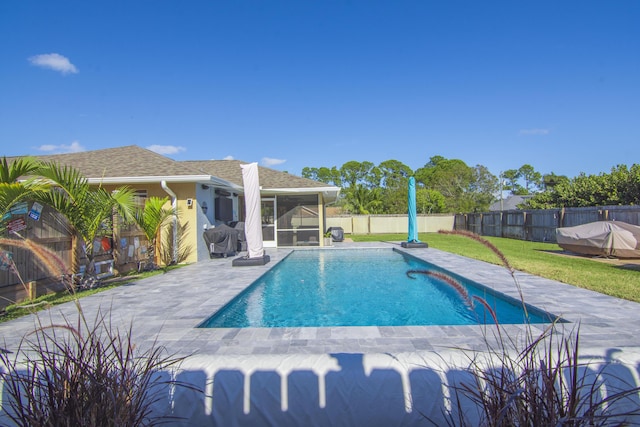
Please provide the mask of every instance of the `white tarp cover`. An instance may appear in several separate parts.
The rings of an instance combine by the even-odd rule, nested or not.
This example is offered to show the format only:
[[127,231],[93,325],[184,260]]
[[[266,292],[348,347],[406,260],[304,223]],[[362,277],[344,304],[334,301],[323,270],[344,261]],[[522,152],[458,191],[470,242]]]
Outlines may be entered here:
[[599,221],[577,226],[558,228],[556,234],[557,242],[560,247],[572,252],[589,255],[607,256],[623,258],[640,258],[640,226],[617,221]]
[[264,256],[262,233],[261,206],[261,200],[259,183],[258,164],[254,162],[249,164],[241,164],[243,178],[245,202],[245,233],[247,244],[248,258],[259,258]]

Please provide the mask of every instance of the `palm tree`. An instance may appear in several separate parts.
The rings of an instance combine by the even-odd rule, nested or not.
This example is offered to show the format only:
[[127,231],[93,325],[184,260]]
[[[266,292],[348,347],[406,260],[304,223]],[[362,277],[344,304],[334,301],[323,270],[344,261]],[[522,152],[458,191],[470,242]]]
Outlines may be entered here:
[[[159,257],[164,265],[167,266],[174,263],[180,263],[187,259],[193,250],[192,246],[185,242],[184,236],[188,235],[189,223],[187,222],[183,224],[178,221],[176,222],[170,222],[167,232],[163,234],[165,235],[160,249]],[[174,230],[176,230],[174,239]]]
[[5,156],[0,161],[0,183],[14,183],[18,182],[19,178],[26,176],[34,172],[39,166],[38,160],[32,157],[26,157],[18,158],[14,161],[10,163]]
[[19,178],[31,175],[40,168],[40,164],[35,158],[29,157],[20,158],[10,163],[5,156],[0,161],[0,232],[4,229],[6,221],[7,215],[18,203],[28,200],[36,192],[42,191],[47,188],[43,183],[32,179],[27,180],[23,182],[19,182]]
[[135,222],[143,231],[149,243],[147,251],[149,259],[156,265],[156,256],[159,252],[158,244],[160,240],[160,230],[177,214],[174,209],[164,207],[170,198],[166,197],[162,198],[158,197],[151,197],[146,200],[143,209],[138,209],[135,213]]
[[354,188],[346,192],[347,207],[354,213],[363,215],[374,214],[380,212],[382,207],[382,197],[379,188],[374,188],[370,189],[360,184],[356,184]]
[[[133,221],[135,208],[133,191],[125,186],[110,192],[100,186],[96,188],[89,185],[88,180],[72,167],[59,165],[53,162],[44,162],[37,171],[38,175],[50,181],[55,187],[50,191],[36,194],[35,199],[50,206],[65,216],[70,224],[72,236],[80,238],[89,263],[85,274],[94,275],[94,253],[93,248],[97,239],[104,236],[111,236],[113,231],[113,214],[119,214],[126,223]],[[79,263],[74,250],[74,260],[73,271],[77,272]]]

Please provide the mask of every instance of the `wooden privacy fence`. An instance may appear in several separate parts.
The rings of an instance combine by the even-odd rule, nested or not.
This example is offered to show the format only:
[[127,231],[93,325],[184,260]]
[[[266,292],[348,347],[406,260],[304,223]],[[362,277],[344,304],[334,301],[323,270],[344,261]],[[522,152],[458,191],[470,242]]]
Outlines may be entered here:
[[[51,274],[38,262],[29,250],[9,245],[2,245],[1,249],[3,261],[0,265],[0,307],[26,299],[30,296],[59,290],[61,286],[59,278],[51,279]],[[64,265],[70,266],[72,261],[72,240],[68,230],[66,219],[55,211],[44,206],[39,214],[29,214],[32,205],[23,203],[14,210],[7,223],[7,229],[2,237],[7,239],[18,240],[22,238],[28,239],[53,251]],[[15,231],[20,237],[9,231]]]
[[[44,206],[37,215],[32,215],[33,205],[25,203],[13,210],[11,216],[7,221],[7,229],[1,236],[6,239],[27,239],[54,252],[70,273],[72,271],[73,251],[77,251],[80,266],[87,262],[83,246],[74,244],[68,223],[65,217],[53,209]],[[30,251],[6,244],[0,246],[0,307],[48,293],[63,290],[64,286],[59,277],[53,277],[37,260]],[[112,273],[114,268],[121,272],[136,268],[139,262],[145,260],[147,241],[142,232],[134,226],[123,226],[118,229],[113,238],[100,239],[94,243],[94,253],[97,273],[106,276]]]
[[454,228],[458,230],[468,230],[480,235],[511,238],[523,240],[546,242],[556,242],[556,229],[560,227],[569,227],[597,221],[613,220],[620,221],[640,226],[640,206],[605,206],[597,207],[568,208],[539,210],[514,210],[483,213],[456,214]]

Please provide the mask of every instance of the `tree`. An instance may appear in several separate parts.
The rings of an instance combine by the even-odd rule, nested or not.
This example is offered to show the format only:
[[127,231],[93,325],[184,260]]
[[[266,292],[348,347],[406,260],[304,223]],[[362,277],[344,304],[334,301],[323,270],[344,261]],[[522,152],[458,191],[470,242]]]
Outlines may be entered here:
[[[99,238],[112,235],[114,213],[119,214],[125,222],[132,222],[134,218],[134,195],[131,189],[122,187],[110,192],[101,187],[96,188],[89,185],[88,181],[76,170],[68,166],[61,166],[52,162],[44,162],[37,172],[38,175],[51,181],[54,185],[54,190],[36,194],[35,199],[50,206],[65,216],[70,224],[72,235],[79,237],[89,262],[85,274],[94,275],[94,244]],[[77,271],[78,260],[74,259],[74,271]]]
[[346,200],[345,208],[352,213],[364,215],[380,213],[382,206],[382,199],[380,189],[376,188],[370,189],[361,184],[356,184],[355,188],[348,189],[345,196]]
[[367,161],[363,162],[353,161],[348,161],[340,167],[341,182],[346,188],[353,189],[359,184],[366,186],[368,188],[373,188],[379,186],[380,181],[379,172],[373,163]]
[[633,164],[626,175],[626,179],[622,182],[620,182],[620,187],[619,192],[622,203],[627,205],[634,204],[640,204],[640,164]]
[[417,170],[415,174],[416,179],[421,186],[425,188],[438,191],[445,199],[447,212],[466,212],[482,210],[493,200],[497,185],[497,180],[495,176],[491,175],[486,167],[479,165],[474,168],[470,167],[460,159],[447,159],[441,156],[433,156],[425,166]]
[[377,168],[380,172],[382,182],[381,185],[387,188],[397,188],[406,187],[408,182],[409,177],[413,174],[413,171],[405,164],[397,160],[387,160],[380,163]]
[[330,168],[326,167],[315,168],[305,167],[302,170],[302,177],[329,184],[332,184],[338,186],[342,186],[340,171],[334,166]]
[[529,164],[525,164],[520,167],[518,171],[519,175],[523,179],[525,183],[524,187],[526,191],[526,194],[529,194],[535,190],[539,189],[542,185],[542,175],[538,172]]
[[[470,167],[460,159],[447,159],[442,156],[432,156],[425,165],[414,172],[402,162],[392,159],[384,161],[377,166],[370,162],[348,161],[337,171],[335,167],[303,168],[303,176],[328,183],[330,179],[337,185],[338,180],[342,185],[342,191],[337,204],[343,206],[345,210],[357,213],[365,212],[374,213],[403,214],[407,212],[407,194],[408,178],[413,175],[416,179],[417,191],[424,189],[422,193],[424,209],[420,212],[462,212],[487,210],[497,191],[498,181],[482,164]],[[340,179],[329,178],[339,171]],[[365,191],[378,189],[373,193]]]
[[473,180],[473,170],[461,160],[457,159],[446,159],[440,156],[434,156],[430,160],[424,167],[417,170],[415,174],[416,180],[428,188],[434,189],[440,192],[447,200],[447,205],[457,211],[457,202]]
[[[159,248],[159,257],[161,261],[166,267],[174,263],[180,263],[187,259],[194,248],[186,242],[183,236],[188,235],[189,226],[188,222],[183,224],[179,222],[170,222],[162,243]],[[172,238],[175,232],[176,239]]]
[[436,190],[421,188],[416,188],[416,199],[417,211],[422,214],[441,213],[445,212],[446,208],[445,198],[441,193]]
[[551,173],[543,175],[542,180],[542,187],[544,191],[548,191],[553,189],[554,187],[562,182],[568,182],[569,178],[563,175],[557,175],[552,172]]
[[135,221],[140,228],[144,233],[149,243],[147,253],[150,260],[155,264],[156,262],[156,256],[159,252],[158,247],[161,229],[178,213],[173,209],[164,207],[170,198],[166,197],[162,198],[158,197],[151,197],[146,200],[143,208],[139,209],[135,212]]
[[[510,190],[512,195],[527,195],[538,191],[543,186],[542,176],[539,172],[535,171],[534,167],[529,164],[524,164],[518,169],[510,169],[503,172],[501,176],[506,180],[505,190]],[[520,185],[520,181],[524,181],[524,185]]]
[[408,166],[401,162],[396,160],[388,160],[380,163],[377,168],[380,172],[382,193],[382,204],[383,202],[382,212],[390,214],[398,214],[407,212],[408,198],[407,200],[408,179],[414,173]]
[[625,165],[619,165],[613,168],[609,174],[603,173],[596,175],[587,175],[583,173],[569,180],[560,180],[550,190],[536,195],[528,202],[528,206],[535,208],[604,206],[609,205],[628,205],[640,203],[640,165],[634,164],[630,169]]
[[499,190],[499,179],[494,175],[483,165],[476,165],[473,169],[474,178],[469,188],[469,192],[472,196],[473,202],[473,207],[474,211],[487,211],[492,202],[495,200],[495,195]]
[[510,169],[502,172],[502,178],[506,181],[505,185],[503,189],[511,192],[511,194],[517,195],[521,195],[526,194],[525,190],[518,182],[521,176],[519,170],[514,169]]
[[23,182],[19,182],[19,178],[28,176],[34,173],[40,167],[40,163],[34,158],[29,157],[19,158],[10,163],[5,156],[0,162],[0,231],[4,229],[7,216],[15,205],[21,202],[29,200],[35,193],[47,190],[47,185],[40,181],[33,179],[29,179]]

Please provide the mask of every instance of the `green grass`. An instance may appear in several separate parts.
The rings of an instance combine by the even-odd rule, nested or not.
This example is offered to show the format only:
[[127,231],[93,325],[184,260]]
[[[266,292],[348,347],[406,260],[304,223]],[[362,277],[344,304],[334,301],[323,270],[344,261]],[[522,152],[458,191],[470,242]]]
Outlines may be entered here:
[[[86,290],[75,293],[75,294],[67,291],[63,291],[40,296],[34,300],[24,301],[18,304],[13,304],[6,307],[4,315],[0,316],[0,323],[14,319],[43,310],[51,307],[57,305],[72,301],[77,298],[80,298],[118,287],[124,284],[131,283],[140,279],[164,273],[166,271],[161,269],[159,270],[143,272],[139,273],[135,272],[131,274],[115,277],[104,281],[101,287],[94,289]],[[167,267],[166,272],[181,267],[184,265],[174,265]]]
[[[566,257],[557,254],[563,250],[556,244],[532,242],[504,238],[484,237],[502,251],[511,264],[518,270],[588,289],[608,295],[640,303],[640,272],[586,258]],[[419,239],[429,244],[430,247],[476,259],[496,264],[501,264],[497,256],[481,244],[468,238],[460,236],[431,233],[419,234]],[[380,235],[349,235],[354,241],[389,241],[396,242],[406,240],[406,234],[384,234]]]

